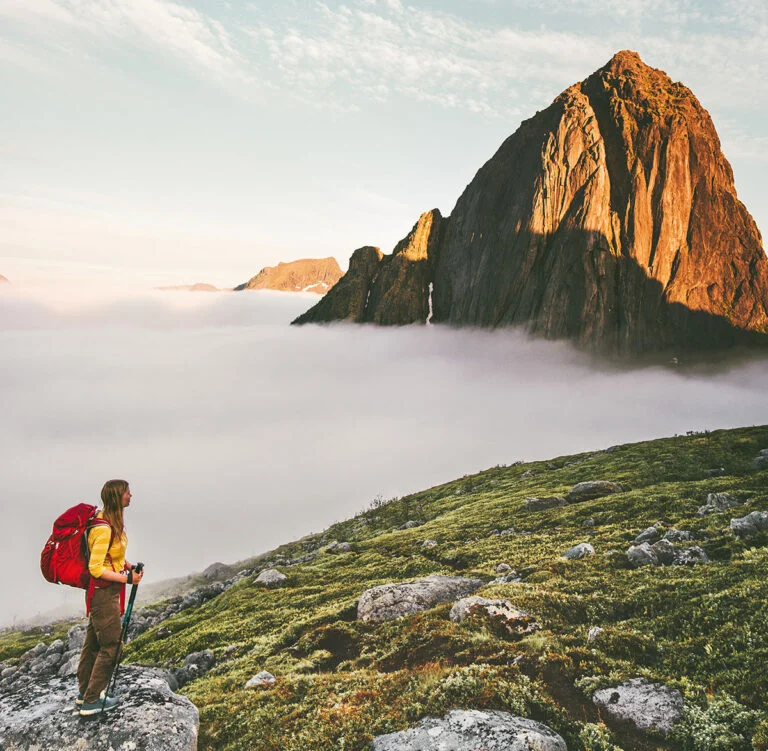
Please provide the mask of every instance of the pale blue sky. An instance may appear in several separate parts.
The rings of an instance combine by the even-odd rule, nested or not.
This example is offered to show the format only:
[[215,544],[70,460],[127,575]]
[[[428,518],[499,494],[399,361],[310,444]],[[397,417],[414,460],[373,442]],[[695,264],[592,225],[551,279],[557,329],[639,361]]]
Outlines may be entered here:
[[0,0],[0,160],[0,273],[21,283],[66,276],[131,277],[146,283],[206,281],[229,286],[280,260],[335,255],[344,269],[354,248],[372,243],[388,253],[424,210],[437,207],[446,215],[477,170],[522,120],[548,105],[561,90],[591,73],[620,49],[629,48],[691,88],[711,114],[735,173],[737,190],[763,232],[768,226],[768,203],[763,177],[768,163],[768,77],[768,5],[762,0],[717,3],[682,0],[503,0],[448,1],[350,0],[346,3],[285,0],[279,2],[135,0]]

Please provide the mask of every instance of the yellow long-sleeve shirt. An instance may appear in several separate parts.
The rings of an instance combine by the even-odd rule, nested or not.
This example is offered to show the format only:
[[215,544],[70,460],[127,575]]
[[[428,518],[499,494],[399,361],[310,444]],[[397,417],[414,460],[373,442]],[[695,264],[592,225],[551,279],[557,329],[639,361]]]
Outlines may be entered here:
[[[89,570],[93,577],[100,578],[107,567],[117,572],[122,571],[125,561],[125,554],[127,546],[127,537],[124,530],[120,538],[115,534],[111,547],[109,547],[111,531],[110,527],[103,525],[98,525],[89,530],[88,537],[88,543],[90,551]],[[106,559],[107,553],[111,555],[112,567],[108,566]],[[102,509],[95,515],[99,518],[104,518]]]

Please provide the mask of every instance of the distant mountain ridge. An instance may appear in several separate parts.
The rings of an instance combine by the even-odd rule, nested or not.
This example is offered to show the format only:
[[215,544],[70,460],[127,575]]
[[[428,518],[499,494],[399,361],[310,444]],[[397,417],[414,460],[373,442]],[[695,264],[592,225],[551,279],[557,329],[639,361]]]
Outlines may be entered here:
[[421,215],[408,236],[387,256],[371,245],[354,251],[347,273],[326,297],[292,322],[296,324],[340,320],[383,324],[436,323],[490,327],[517,325],[549,339],[568,338],[587,348],[616,353],[640,353],[668,349],[697,350],[768,344],[768,264],[758,227],[736,194],[731,167],[722,153],[712,119],[689,89],[643,62],[635,52],[622,51],[585,80],[566,89],[549,107],[522,123],[477,173],[446,218],[436,208]]
[[203,283],[199,282],[189,285],[176,285],[155,287],[155,289],[166,291],[221,291],[216,287],[208,283]]
[[296,292],[301,291],[313,292],[322,295],[332,288],[344,274],[334,256],[320,259],[300,259],[289,262],[279,262],[277,266],[267,267],[262,268],[257,275],[246,282],[235,287],[234,291],[267,289]]

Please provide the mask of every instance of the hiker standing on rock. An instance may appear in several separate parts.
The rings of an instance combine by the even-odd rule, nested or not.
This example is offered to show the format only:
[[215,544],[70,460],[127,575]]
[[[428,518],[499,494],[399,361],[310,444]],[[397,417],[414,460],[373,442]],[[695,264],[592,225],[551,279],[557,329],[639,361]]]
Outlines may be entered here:
[[77,671],[79,694],[76,702],[80,707],[80,715],[88,716],[112,709],[119,703],[119,698],[107,696],[105,702],[99,697],[107,688],[120,648],[126,584],[138,584],[144,574],[140,571],[133,572],[134,567],[125,558],[127,538],[123,521],[124,508],[130,505],[131,494],[128,482],[115,479],[106,482],[101,492],[102,506],[87,531],[89,558],[88,566],[91,577],[86,596],[86,614],[89,618]]

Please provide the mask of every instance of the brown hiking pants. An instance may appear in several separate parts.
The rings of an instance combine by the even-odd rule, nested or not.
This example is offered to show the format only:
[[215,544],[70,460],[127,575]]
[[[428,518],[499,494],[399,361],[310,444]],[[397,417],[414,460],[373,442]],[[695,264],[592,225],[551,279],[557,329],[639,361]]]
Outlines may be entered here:
[[102,690],[106,689],[117,660],[122,628],[119,598],[121,583],[115,582],[106,587],[96,588],[93,594],[85,639],[78,664],[77,675],[80,692],[83,696],[85,702],[96,702]]

